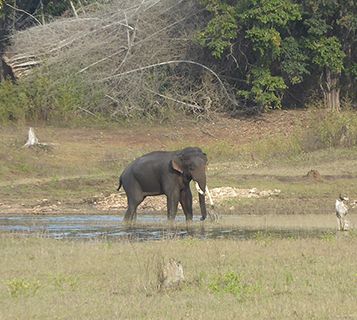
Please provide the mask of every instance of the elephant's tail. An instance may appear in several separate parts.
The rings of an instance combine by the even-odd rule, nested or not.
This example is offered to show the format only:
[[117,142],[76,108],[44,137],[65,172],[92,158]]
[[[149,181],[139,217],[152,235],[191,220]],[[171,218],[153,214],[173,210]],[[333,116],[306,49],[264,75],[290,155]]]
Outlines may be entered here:
[[119,180],[119,185],[117,189],[117,191],[119,191],[122,185],[122,178],[120,175]]

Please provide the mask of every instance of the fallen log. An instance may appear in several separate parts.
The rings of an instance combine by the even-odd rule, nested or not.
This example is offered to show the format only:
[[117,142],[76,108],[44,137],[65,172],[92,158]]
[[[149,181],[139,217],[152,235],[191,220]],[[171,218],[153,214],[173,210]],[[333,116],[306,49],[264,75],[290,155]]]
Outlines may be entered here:
[[13,82],[28,74],[32,68],[37,66],[41,64],[41,62],[35,56],[31,55],[21,55],[23,56],[17,55],[11,56],[7,54],[3,54],[1,58],[2,63],[3,67],[3,75],[5,79],[11,79]]

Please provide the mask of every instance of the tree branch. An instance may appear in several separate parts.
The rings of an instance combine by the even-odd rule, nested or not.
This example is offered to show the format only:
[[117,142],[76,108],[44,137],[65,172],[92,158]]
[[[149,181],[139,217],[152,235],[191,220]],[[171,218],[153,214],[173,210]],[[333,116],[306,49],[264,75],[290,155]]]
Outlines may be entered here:
[[7,3],[6,4],[6,5],[16,11],[22,12],[23,13],[29,16],[35,20],[39,25],[42,25],[42,23],[35,17],[31,14],[27,12],[26,11],[15,7]]
[[226,96],[233,104],[233,105],[238,106],[238,102],[233,98],[230,96],[227,90],[219,76],[213,70],[202,64],[194,61],[186,60],[171,60],[173,61],[168,61],[150,65],[134,69],[124,72],[107,77],[97,81],[105,81],[125,76],[133,73],[150,69],[160,66],[172,64],[184,63],[188,64],[197,65],[213,74],[214,76],[218,81],[222,87]]
[[170,100],[180,104],[182,104],[189,107],[194,110],[198,110],[201,111],[205,109],[205,108],[198,105],[196,105],[184,102],[173,98],[159,93],[154,91],[147,88],[146,89],[146,90],[154,94],[164,98],[168,100]]

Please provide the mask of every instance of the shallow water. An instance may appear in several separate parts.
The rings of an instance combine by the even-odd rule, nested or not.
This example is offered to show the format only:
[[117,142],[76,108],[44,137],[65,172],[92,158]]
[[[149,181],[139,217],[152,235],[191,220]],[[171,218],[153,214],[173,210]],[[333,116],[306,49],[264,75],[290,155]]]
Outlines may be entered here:
[[0,232],[5,233],[11,233],[26,236],[45,237],[59,239],[110,239],[142,241],[192,237],[200,239],[236,239],[241,240],[258,238],[262,236],[269,236],[283,238],[315,238],[322,237],[331,233],[331,230],[323,229],[282,229],[270,228],[260,229],[244,228],[238,225],[230,227],[207,223],[203,224],[199,222],[197,217],[190,228],[185,226],[183,216],[177,217],[176,222],[182,222],[170,227],[165,216],[147,215],[139,215],[135,226],[129,226],[123,223],[122,217],[110,215],[74,215],[48,216],[15,215],[11,216],[0,216]]

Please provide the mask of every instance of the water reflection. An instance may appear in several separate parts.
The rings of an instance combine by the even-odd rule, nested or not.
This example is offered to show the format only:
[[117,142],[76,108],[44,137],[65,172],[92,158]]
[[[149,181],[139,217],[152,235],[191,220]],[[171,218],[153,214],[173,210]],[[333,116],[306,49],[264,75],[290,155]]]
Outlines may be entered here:
[[237,239],[242,240],[269,236],[283,238],[304,238],[321,237],[332,232],[328,230],[314,229],[251,229],[243,228],[238,226],[232,227],[208,224],[202,224],[196,219],[190,227],[185,226],[183,216],[177,217],[178,224],[172,226],[168,225],[166,217],[162,216],[148,215],[139,215],[136,225],[129,225],[123,224],[122,217],[110,215],[74,215],[52,216],[32,216],[28,215],[24,216],[4,216],[0,217],[0,232],[4,232],[20,234],[26,236],[38,236],[59,239],[112,239],[141,241],[169,239],[192,237],[200,239]]

